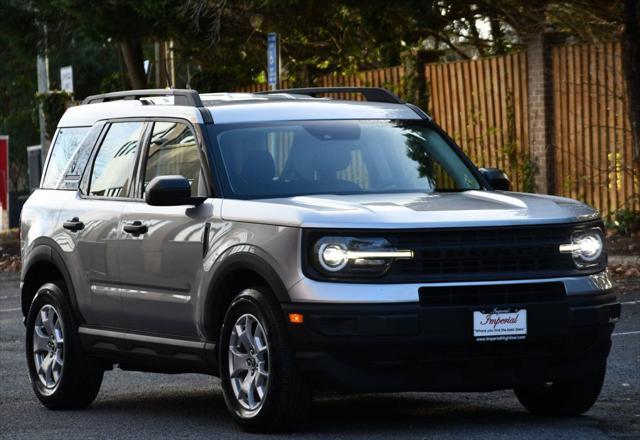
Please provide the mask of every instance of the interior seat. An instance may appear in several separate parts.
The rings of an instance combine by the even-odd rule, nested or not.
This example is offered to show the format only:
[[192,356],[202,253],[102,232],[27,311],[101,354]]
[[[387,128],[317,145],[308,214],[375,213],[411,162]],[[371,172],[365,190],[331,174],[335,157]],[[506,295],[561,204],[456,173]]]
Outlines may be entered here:
[[245,155],[243,161],[241,174],[242,186],[243,191],[255,193],[268,193],[272,183],[273,184],[276,173],[275,162],[271,154],[267,150],[258,149],[248,151]]

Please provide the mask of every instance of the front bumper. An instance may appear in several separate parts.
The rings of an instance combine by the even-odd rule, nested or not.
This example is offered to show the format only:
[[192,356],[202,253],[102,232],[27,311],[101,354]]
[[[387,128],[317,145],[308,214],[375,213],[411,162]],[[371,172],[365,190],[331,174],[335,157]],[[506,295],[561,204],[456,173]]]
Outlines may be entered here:
[[552,301],[512,303],[508,306],[527,310],[527,334],[525,340],[502,342],[479,342],[473,336],[473,311],[494,307],[491,303],[460,306],[430,306],[419,303],[373,304],[326,304],[294,303],[282,305],[285,313],[303,313],[303,324],[288,324],[299,365],[319,387],[357,391],[480,391],[512,388],[518,386],[578,377],[606,360],[610,349],[610,336],[620,315],[620,306],[611,290],[607,289],[598,294],[567,296]]

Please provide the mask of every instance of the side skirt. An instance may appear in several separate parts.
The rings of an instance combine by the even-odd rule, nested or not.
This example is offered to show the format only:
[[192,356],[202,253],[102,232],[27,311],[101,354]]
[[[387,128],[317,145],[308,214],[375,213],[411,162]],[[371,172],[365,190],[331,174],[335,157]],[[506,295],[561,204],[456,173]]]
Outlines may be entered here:
[[218,375],[216,343],[208,342],[176,339],[101,329],[91,327],[79,326],[78,333],[81,344],[87,354],[110,361],[124,370],[141,371],[164,373],[201,373],[213,375]]

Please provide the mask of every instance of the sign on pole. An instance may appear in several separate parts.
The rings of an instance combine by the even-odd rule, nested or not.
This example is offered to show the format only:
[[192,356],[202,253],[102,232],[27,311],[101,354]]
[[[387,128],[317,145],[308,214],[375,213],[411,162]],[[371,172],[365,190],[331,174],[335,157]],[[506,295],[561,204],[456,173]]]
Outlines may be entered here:
[[61,89],[71,94],[74,92],[73,87],[73,71],[72,66],[65,66],[60,68]]
[[268,80],[268,84],[271,90],[274,90],[278,88],[279,72],[279,57],[278,44],[277,33],[269,33],[267,36],[267,65],[268,67],[267,72]]

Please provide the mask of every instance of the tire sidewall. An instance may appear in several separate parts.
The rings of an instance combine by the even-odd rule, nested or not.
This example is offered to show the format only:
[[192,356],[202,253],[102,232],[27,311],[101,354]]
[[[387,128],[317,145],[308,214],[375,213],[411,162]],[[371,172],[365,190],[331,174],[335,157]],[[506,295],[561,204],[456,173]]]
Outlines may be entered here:
[[514,390],[517,398],[526,409],[535,414],[558,417],[575,417],[587,412],[596,402],[600,394],[606,374],[606,359],[605,358],[577,380],[554,383],[549,386],[541,385],[530,387],[525,387]]
[[[263,293],[257,289],[253,288],[244,290],[237,296],[229,307],[224,318],[220,341],[219,359],[221,383],[225,400],[227,405],[235,419],[242,424],[252,424],[268,418],[274,406],[278,389],[280,353],[276,335],[277,325],[272,315],[265,312],[265,308],[269,307],[263,297]],[[228,351],[231,333],[238,318],[247,313],[251,314],[258,319],[264,330],[269,349],[269,373],[267,391],[264,402],[258,409],[251,411],[245,409],[236,398],[230,382],[229,373]]]

